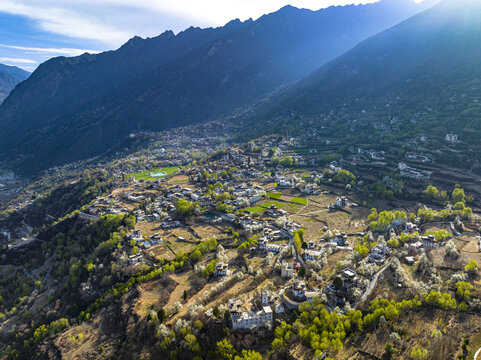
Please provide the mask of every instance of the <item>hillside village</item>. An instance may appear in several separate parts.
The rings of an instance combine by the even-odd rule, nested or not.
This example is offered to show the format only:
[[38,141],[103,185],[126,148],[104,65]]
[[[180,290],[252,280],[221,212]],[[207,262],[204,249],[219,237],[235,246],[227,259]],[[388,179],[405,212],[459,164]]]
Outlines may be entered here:
[[20,1],[0,6],[2,39],[0,60],[32,71],[0,64],[0,336],[0,360],[481,360],[481,0],[403,0],[306,2],[302,9],[282,2],[220,2],[110,1],[94,4],[76,1]]
[[[395,302],[414,298],[422,300],[426,306],[442,306],[437,297],[449,296],[461,310],[475,317],[481,305],[475,287],[479,281],[476,273],[481,256],[480,223],[473,197],[458,186],[447,191],[424,185],[414,202],[405,197],[402,208],[365,187],[370,179],[343,168],[345,162],[334,158],[323,166],[310,165],[309,157],[296,153],[300,140],[292,137],[269,136],[227,148],[212,146],[209,140],[192,141],[192,147],[180,156],[152,145],[146,153],[117,160],[97,174],[111,173],[112,177],[101,193],[68,214],[32,227],[26,223],[22,231],[4,226],[3,233],[8,234],[1,258],[3,271],[14,269],[18,260],[35,255],[46,262],[31,263],[32,273],[14,276],[28,280],[23,297],[2,294],[2,343],[12,342],[11,333],[28,313],[33,325],[42,321],[42,308],[52,307],[56,314],[76,314],[74,320],[42,335],[36,330],[30,342],[41,345],[49,335],[59,337],[61,356],[90,356],[81,349],[93,351],[90,342],[103,342],[97,322],[102,320],[104,306],[114,306],[116,296],[133,296],[129,302],[132,314],[154,327],[153,335],[167,350],[177,346],[177,332],[200,322],[224,332],[224,340],[263,352],[269,347],[275,353],[296,357],[299,351],[317,356],[350,356],[359,353],[382,357],[384,346],[364,346],[330,334],[326,339],[331,345],[319,347],[305,342],[300,344],[292,337],[277,340],[278,327],[293,326],[292,316],[319,306],[338,317],[369,316],[370,302],[385,299]],[[61,257],[60,251],[68,234],[82,243],[89,240],[82,234],[89,232],[94,239],[100,228],[114,224],[109,236],[93,248],[90,257],[80,259],[70,250]],[[453,335],[463,323],[454,323],[442,332],[453,336],[449,348],[460,352],[462,339]],[[411,352],[412,336],[403,335],[405,339],[388,341],[400,351]],[[36,202],[31,200],[16,208],[27,219],[34,219],[31,209]],[[82,311],[73,309],[68,299],[80,295]],[[377,161],[387,154],[358,151],[358,156],[368,156]],[[248,337],[259,332],[267,336],[272,345]],[[438,353],[435,346],[426,342],[420,352]],[[188,359],[193,350],[184,346],[177,356]],[[169,142],[170,146],[185,146],[188,137]],[[110,354],[115,354],[116,344],[107,341]],[[74,345],[69,337],[88,336]],[[134,293],[126,280],[137,279]],[[9,345],[3,352],[19,351]],[[50,313],[52,324],[61,321]],[[460,286],[469,296],[458,294]],[[201,337],[203,329],[193,332]]]

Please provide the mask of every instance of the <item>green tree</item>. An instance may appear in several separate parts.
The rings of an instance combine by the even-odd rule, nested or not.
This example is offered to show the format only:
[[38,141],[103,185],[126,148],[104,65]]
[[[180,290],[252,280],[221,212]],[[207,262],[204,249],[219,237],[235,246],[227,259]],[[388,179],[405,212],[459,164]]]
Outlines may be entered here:
[[472,259],[470,259],[465,267],[465,271],[469,274],[471,275],[475,275],[477,273],[478,269],[478,264],[476,260]]
[[393,191],[388,189],[384,189],[382,193],[381,197],[386,200],[393,200],[394,198],[394,193]]
[[240,356],[239,355],[235,356],[235,360],[262,360],[262,358],[261,354],[252,350],[242,350],[242,352]]
[[220,360],[233,360],[235,356],[236,352],[236,351],[229,340],[228,339],[224,339],[221,341],[217,342],[216,351],[216,358]]
[[193,333],[188,333],[184,338],[184,340],[185,344],[190,351],[194,353],[199,353],[201,352],[201,348],[195,335],[191,334]]
[[447,191],[441,191],[440,195],[441,199],[442,199],[446,201],[449,199]]
[[160,323],[164,323],[163,322],[166,318],[166,313],[164,309],[165,308],[160,308],[157,313],[157,317],[158,317]]
[[193,214],[195,209],[195,205],[193,203],[183,199],[179,199],[176,205],[176,209],[177,213],[183,216],[189,216]]
[[439,194],[439,190],[434,186],[433,185],[429,185],[424,192],[424,195],[426,199],[432,200],[437,198]]
[[336,174],[333,178],[334,183],[335,182],[347,184],[352,182],[356,180],[356,178],[353,174],[346,170],[342,169],[339,169]]
[[464,202],[456,202],[454,206],[453,205],[453,210],[459,210],[461,211],[465,209],[465,205]]
[[231,312],[228,310],[227,309],[224,313],[224,319],[226,323],[229,327],[230,324],[231,318]]
[[282,349],[284,347],[284,343],[282,339],[278,338],[275,338],[272,343],[272,348],[274,351]]
[[342,278],[338,277],[335,277],[333,280],[333,284],[336,290],[337,290],[341,289],[343,285],[343,281]]
[[459,298],[464,299],[470,299],[471,297],[471,292],[474,288],[473,285],[468,282],[462,281],[460,281],[456,283],[456,294]]
[[304,241],[305,229],[302,228],[297,231],[297,232],[299,235],[302,241]]
[[194,322],[194,326],[197,330],[202,331],[204,329],[204,325],[202,321],[201,320],[197,320]]
[[283,158],[280,161],[280,165],[284,166],[285,167],[290,167],[292,166],[294,162],[292,158],[293,157],[288,156]]
[[305,267],[301,267],[298,272],[298,276],[302,278],[305,277],[306,273],[306,271]]
[[413,347],[411,351],[411,356],[414,360],[418,360],[427,359],[428,357],[428,353],[426,349],[423,349],[419,347]]
[[452,193],[452,202],[456,204],[456,203],[460,202],[465,203],[466,201],[466,196],[463,189],[459,188],[455,188]]
[[201,254],[200,250],[197,249],[191,253],[189,259],[190,257],[190,261],[194,263],[198,262],[202,257],[202,252]]
[[368,221],[372,222],[373,221],[377,220],[379,216],[378,212],[376,208],[372,208],[371,211],[370,215],[368,217]]
[[293,243],[296,250],[298,254],[300,254],[302,247],[302,241],[300,236],[298,232],[294,233]]

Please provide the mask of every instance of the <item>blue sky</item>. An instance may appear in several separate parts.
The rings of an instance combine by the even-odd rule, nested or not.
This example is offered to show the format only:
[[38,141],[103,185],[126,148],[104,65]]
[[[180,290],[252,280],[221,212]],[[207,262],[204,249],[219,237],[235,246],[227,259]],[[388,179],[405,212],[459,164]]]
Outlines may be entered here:
[[356,3],[376,2],[376,0],[254,0],[40,0],[0,0],[0,63],[17,66],[32,71],[41,63],[55,56],[75,56],[87,52],[96,52],[115,49],[135,35],[144,37],[155,36],[166,30],[172,30],[176,33],[192,25],[201,27],[220,26],[235,18],[245,19],[252,18],[256,19],[266,13],[272,12],[287,4],[315,10],[333,5],[341,5]]

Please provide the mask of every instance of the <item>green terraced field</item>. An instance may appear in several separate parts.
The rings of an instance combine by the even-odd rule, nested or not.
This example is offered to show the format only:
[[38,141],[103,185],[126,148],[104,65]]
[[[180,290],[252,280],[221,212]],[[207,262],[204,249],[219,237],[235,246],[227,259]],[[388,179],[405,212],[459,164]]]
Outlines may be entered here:
[[128,177],[133,177],[137,180],[143,179],[146,180],[155,180],[159,178],[157,177],[153,177],[148,174],[152,173],[156,173],[163,172],[169,175],[177,172],[181,169],[177,166],[172,166],[174,167],[159,168],[151,169],[143,172],[133,173],[128,175]]

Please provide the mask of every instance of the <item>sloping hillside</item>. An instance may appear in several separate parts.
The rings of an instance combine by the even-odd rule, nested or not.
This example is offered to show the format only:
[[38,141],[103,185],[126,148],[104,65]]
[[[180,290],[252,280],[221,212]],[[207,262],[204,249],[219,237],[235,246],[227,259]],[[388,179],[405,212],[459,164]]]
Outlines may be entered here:
[[0,136],[0,151],[7,160],[20,160],[15,165],[20,170],[31,173],[49,166],[94,156],[104,152],[130,133],[141,130],[159,130],[206,121],[227,113],[254,100],[280,86],[298,80],[321,65],[331,60],[370,36],[399,22],[429,5],[429,1],[418,4],[408,1],[383,0],[379,3],[360,6],[333,7],[315,12],[288,7],[254,21],[232,21],[224,27],[215,29],[201,29],[191,28],[177,35],[167,32],[158,37],[150,39],[133,38],[118,50],[95,55],[86,54],[75,58],[55,58],[41,65],[28,80],[16,89],[0,108],[0,124],[4,130]]

